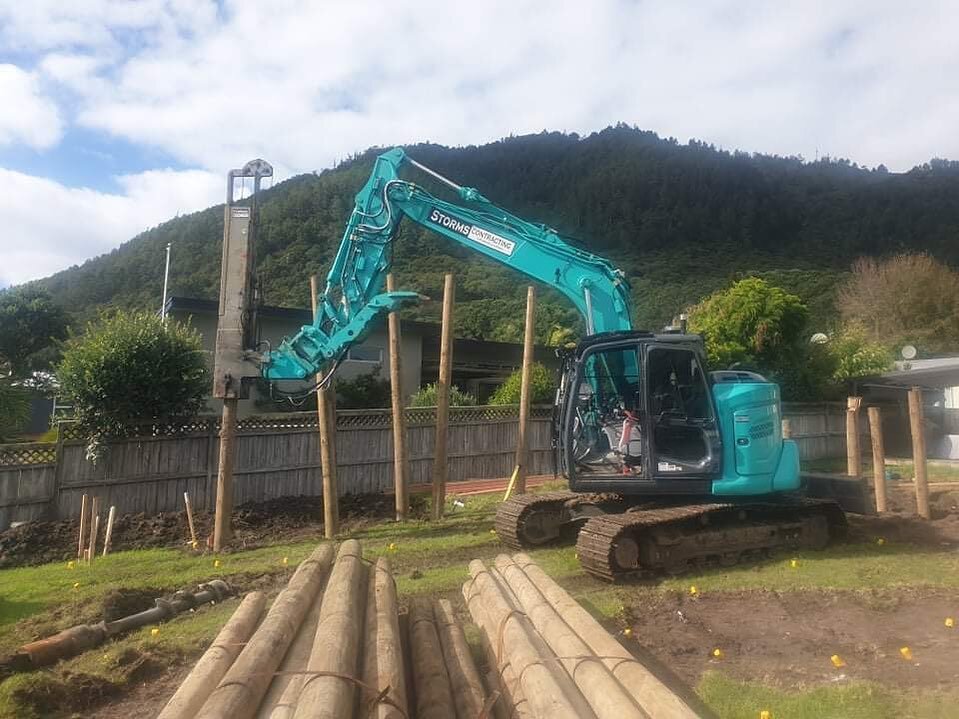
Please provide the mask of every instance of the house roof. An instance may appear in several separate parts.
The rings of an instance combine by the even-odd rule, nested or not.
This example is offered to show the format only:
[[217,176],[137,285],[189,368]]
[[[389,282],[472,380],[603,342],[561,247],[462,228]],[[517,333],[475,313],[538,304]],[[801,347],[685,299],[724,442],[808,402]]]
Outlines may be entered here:
[[942,388],[959,386],[959,355],[935,358],[896,362],[895,369],[872,378],[877,382],[882,384],[900,386],[922,386],[928,388]]

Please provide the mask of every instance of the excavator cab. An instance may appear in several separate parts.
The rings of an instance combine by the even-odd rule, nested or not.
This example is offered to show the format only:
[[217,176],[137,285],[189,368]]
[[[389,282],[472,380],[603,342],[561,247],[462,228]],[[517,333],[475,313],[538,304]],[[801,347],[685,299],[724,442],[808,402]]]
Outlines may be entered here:
[[630,494],[709,494],[712,480],[720,475],[722,448],[708,376],[704,369],[705,356],[701,339],[697,336],[640,332],[598,334],[581,342],[565,363],[558,403],[557,447],[563,469],[573,491]]

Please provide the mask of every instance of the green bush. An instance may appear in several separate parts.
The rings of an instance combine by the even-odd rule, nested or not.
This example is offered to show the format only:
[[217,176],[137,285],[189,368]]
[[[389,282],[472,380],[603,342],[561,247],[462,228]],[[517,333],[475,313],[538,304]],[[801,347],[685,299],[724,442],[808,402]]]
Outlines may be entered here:
[[[531,367],[530,384],[530,396],[532,404],[549,404],[553,402],[556,386],[552,373],[542,363],[533,363]],[[513,372],[501,386],[494,393],[488,402],[492,405],[514,405],[520,403],[520,397],[522,381],[522,369]]]
[[380,368],[378,366],[373,372],[360,375],[350,380],[335,380],[336,405],[339,409],[370,409],[387,408],[391,406],[391,386],[389,380],[379,377]]
[[101,438],[133,435],[137,423],[164,422],[194,416],[205,407],[204,398],[211,390],[211,375],[207,366],[199,334],[192,327],[171,321],[164,323],[157,315],[147,312],[117,313],[88,325],[86,332],[67,341],[57,375],[63,392],[72,402],[78,425],[94,446]]
[[[411,397],[409,406],[414,407],[431,407],[436,405],[436,384],[428,384],[421,388]],[[477,399],[472,395],[462,391],[454,385],[450,390],[450,396],[449,400],[450,406],[473,406],[477,405]]]

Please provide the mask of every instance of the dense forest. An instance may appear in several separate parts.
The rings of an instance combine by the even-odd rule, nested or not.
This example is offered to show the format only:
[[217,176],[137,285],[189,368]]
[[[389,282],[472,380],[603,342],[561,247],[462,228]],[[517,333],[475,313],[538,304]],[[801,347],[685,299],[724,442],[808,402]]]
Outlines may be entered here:
[[[451,148],[426,143],[407,147],[410,156],[463,184],[476,187],[492,201],[528,219],[542,221],[624,269],[631,282],[637,327],[658,328],[687,306],[737,278],[754,274],[801,296],[810,308],[811,325],[825,330],[835,322],[834,291],[856,257],[886,255],[905,250],[924,250],[956,267],[959,260],[959,163],[936,160],[900,174],[829,159],[816,161],[724,151],[695,140],[686,144],[622,125],[586,136],[556,132],[509,138],[486,145]],[[164,246],[174,242],[170,293],[182,296],[216,298],[219,280],[222,206],[169,221],[136,237],[110,253],[38,281],[80,321],[104,307],[158,308],[161,293]],[[329,170],[295,177],[263,192],[257,254],[264,301],[271,305],[308,306],[310,273],[323,274],[337,246],[355,194],[365,180],[377,150],[372,149]],[[521,337],[525,284],[512,272],[409,223],[398,238],[394,266],[401,286],[440,299],[444,272],[457,274],[457,334],[511,341]],[[547,291],[540,305],[537,330],[541,342],[563,327],[581,328],[580,320],[562,298]],[[414,318],[437,317],[437,301],[409,311]],[[409,177],[442,195],[423,174],[411,169]]]

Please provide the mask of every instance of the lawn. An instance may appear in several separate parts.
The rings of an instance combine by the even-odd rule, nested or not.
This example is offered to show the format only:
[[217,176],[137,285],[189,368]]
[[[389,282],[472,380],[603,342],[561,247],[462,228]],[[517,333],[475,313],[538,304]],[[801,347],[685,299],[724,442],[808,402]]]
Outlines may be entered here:
[[[700,594],[764,590],[791,592],[804,590],[885,591],[959,588],[959,555],[944,549],[872,542],[832,547],[824,551],[777,557],[757,565],[714,570],[653,583],[609,586],[582,574],[572,545],[536,550],[529,553],[612,631],[619,632],[637,619],[631,607],[648,604],[650,597],[687,593],[692,585]],[[220,577],[245,590],[255,586],[274,592],[317,543],[312,540],[214,556],[169,549],[120,552],[96,561],[92,567],[62,563],[0,571],[0,656],[23,643],[80,622],[97,621],[101,599],[115,587],[155,589],[162,593]],[[153,677],[169,666],[184,666],[197,657],[235,607],[237,599],[201,609],[155,628],[145,628],[45,671],[15,676],[0,684],[0,717],[55,716],[60,700],[89,701],[122,695],[130,683]],[[498,496],[465,497],[465,508],[453,507],[445,520],[371,523],[352,527],[350,535],[362,541],[367,558],[390,557],[402,602],[416,595],[447,596],[459,603],[459,589],[465,579],[467,562],[474,557],[491,559],[503,550],[490,528]],[[809,717],[942,717],[958,696],[937,689],[918,693],[862,681],[791,689],[755,681],[741,682],[717,670],[702,675],[695,691],[720,717],[756,717],[766,709],[774,719]]]

